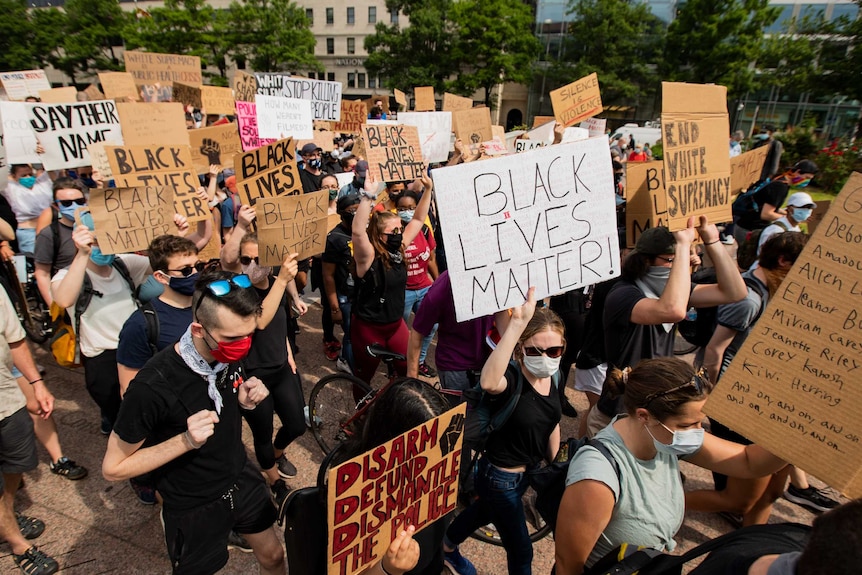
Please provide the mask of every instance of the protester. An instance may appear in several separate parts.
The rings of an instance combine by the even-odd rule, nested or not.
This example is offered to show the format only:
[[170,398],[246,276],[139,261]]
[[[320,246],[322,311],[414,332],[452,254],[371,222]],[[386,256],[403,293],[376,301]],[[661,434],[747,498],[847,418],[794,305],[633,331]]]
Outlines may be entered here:
[[794,232],[801,232],[800,224],[807,221],[816,205],[810,195],[804,192],[796,192],[789,196],[785,210],[785,215],[773,222],[762,230],[758,241],[757,254],[759,257],[763,245],[774,235],[789,231]]
[[35,249],[36,229],[36,221],[43,210],[50,206],[53,198],[52,189],[52,179],[48,172],[43,169],[36,171],[28,164],[17,164],[10,167],[7,185],[4,194],[11,206],[17,221],[16,233],[19,253],[32,255]]
[[629,162],[645,162],[650,160],[646,152],[644,152],[644,148],[643,144],[636,144],[634,150],[629,154],[628,159]]
[[729,146],[729,154],[730,158],[738,156],[743,152],[741,144],[745,137],[744,132],[738,130],[733,133],[730,139]]
[[[353,255],[351,236],[354,217],[361,201],[361,196],[356,192],[338,198],[337,206],[340,222],[327,235],[325,250],[322,256],[322,280],[325,294],[321,298],[324,327],[324,353],[327,359],[337,362],[338,368],[343,371],[346,369],[352,372],[355,367],[350,336],[351,305],[354,289],[354,280],[351,270]],[[333,324],[342,325],[343,337],[341,344],[336,339],[333,330]],[[328,314],[330,320],[328,333],[326,319]]]
[[71,265],[77,251],[72,235],[77,210],[87,206],[87,190],[81,182],[64,177],[56,180],[53,185],[53,195],[56,211],[51,210],[50,224],[42,229],[36,236],[34,254],[35,269],[34,273],[40,294],[48,306],[52,303],[51,288],[51,279],[56,272]]
[[340,198],[351,193],[360,194],[362,193],[366,179],[368,170],[368,163],[364,160],[359,160],[354,166],[353,171],[354,177],[351,182],[341,187],[337,197]]

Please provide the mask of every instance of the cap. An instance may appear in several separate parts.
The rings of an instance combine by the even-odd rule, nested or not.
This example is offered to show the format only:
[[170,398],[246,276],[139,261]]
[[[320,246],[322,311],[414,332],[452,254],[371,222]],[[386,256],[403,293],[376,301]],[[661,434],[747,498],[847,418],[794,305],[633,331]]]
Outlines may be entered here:
[[354,173],[358,176],[363,178],[366,177],[368,169],[368,162],[364,160],[359,160],[354,168]]
[[819,168],[816,163],[810,160],[805,159],[799,161],[793,166],[793,170],[800,173],[807,173],[816,174],[819,172]]
[[317,151],[322,151],[322,149],[316,144],[312,142],[308,142],[302,147],[300,151],[300,155],[306,155],[311,154]]
[[649,255],[673,254],[675,250],[675,240],[673,235],[665,226],[657,226],[644,231],[637,240],[634,252]]
[[360,203],[361,197],[359,193],[355,192],[351,192],[337,199],[337,212],[342,213],[346,211],[349,207]]
[[237,193],[236,178],[233,174],[225,179],[225,185],[231,193]]
[[816,206],[812,198],[808,193],[802,192],[796,192],[789,196],[787,203],[787,207],[810,208],[815,208]]

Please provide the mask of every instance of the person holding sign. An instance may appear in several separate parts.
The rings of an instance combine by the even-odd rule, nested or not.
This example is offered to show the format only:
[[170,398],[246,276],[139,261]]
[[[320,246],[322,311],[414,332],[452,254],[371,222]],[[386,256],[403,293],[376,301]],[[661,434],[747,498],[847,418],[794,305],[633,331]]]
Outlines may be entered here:
[[679,466],[679,458],[704,468],[738,477],[765,477],[787,464],[756,445],[742,446],[705,433],[701,426],[704,416],[702,409],[713,386],[705,370],[695,371],[691,365],[677,357],[642,360],[634,369],[611,369],[605,385],[615,397],[621,397],[626,411],[595,436],[610,452],[619,468],[615,470],[610,461],[593,447],[585,446],[578,450],[569,466],[564,495],[560,505],[556,533],[556,573],[560,575],[579,575],[622,544],[672,551],[675,546],[673,537],[682,524],[685,504]]
[[480,384],[483,391],[493,396],[503,406],[518,388],[521,394],[513,412],[503,425],[488,436],[483,456],[479,459],[475,479],[478,499],[455,519],[447,532],[444,544],[447,565],[458,575],[476,575],[475,567],[459,553],[457,546],[477,528],[492,521],[500,534],[507,555],[508,573],[512,575],[530,574],[533,551],[527,530],[522,497],[529,485],[528,471],[538,466],[542,459],[553,462],[560,445],[560,421],[562,414],[559,393],[554,387],[561,379],[559,367],[566,344],[564,324],[555,313],[545,308],[536,309],[535,287],[530,287],[525,304],[511,310],[511,320],[482,370]]
[[[405,262],[405,251],[420,232],[430,207],[433,184],[424,168],[422,178],[424,192],[408,224],[404,225],[398,215],[388,212],[372,212],[372,206],[377,197],[378,185],[371,173],[365,180],[360,203],[353,220],[352,235],[355,266],[354,280],[356,285],[355,299],[352,305],[351,334],[357,376],[369,384],[381,360],[368,355],[366,348],[370,343],[380,343],[391,351],[407,355],[408,330],[403,318],[407,280],[407,268]],[[406,362],[397,362],[396,367],[400,376],[406,375]]]

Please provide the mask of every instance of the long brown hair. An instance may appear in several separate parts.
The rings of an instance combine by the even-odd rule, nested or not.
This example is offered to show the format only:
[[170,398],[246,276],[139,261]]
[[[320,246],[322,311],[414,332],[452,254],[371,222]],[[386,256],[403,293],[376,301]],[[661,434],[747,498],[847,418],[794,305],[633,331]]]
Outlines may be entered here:
[[[368,237],[374,249],[376,258],[380,259],[383,263],[384,267],[388,269],[391,265],[389,253],[386,244],[384,231],[389,220],[395,219],[401,222],[400,218],[394,213],[386,211],[374,211],[371,216],[370,222],[367,231]],[[399,247],[399,253],[404,257],[404,249],[403,244]]]

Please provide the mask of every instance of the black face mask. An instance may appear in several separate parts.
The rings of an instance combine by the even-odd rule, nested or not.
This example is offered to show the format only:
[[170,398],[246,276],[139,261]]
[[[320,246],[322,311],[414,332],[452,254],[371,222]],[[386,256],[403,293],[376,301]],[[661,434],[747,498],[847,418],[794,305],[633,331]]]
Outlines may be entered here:
[[388,234],[386,244],[388,251],[392,253],[398,253],[402,245],[403,238],[403,234],[398,233],[396,234]]
[[350,212],[346,212],[341,214],[341,219],[343,224],[348,228],[352,228],[353,221],[356,214]]
[[365,183],[366,178],[365,177],[361,177],[355,176],[354,180],[358,188],[359,187],[363,187]]

